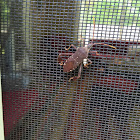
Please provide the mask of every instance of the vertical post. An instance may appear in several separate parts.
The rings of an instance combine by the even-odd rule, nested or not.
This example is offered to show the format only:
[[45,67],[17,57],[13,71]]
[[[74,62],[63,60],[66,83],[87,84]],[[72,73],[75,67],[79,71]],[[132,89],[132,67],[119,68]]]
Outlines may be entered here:
[[1,69],[0,72],[0,139],[3,140],[4,140],[4,131],[3,118],[3,111],[2,98],[2,93],[1,80]]
[[71,0],[69,2],[60,0],[46,1],[42,1],[43,5],[42,3],[40,7],[38,7],[38,4],[31,0],[31,8],[30,6],[31,14],[31,21],[33,21],[31,25],[32,29],[32,39],[35,49],[37,44],[38,47],[42,38],[45,37],[47,38],[52,36],[53,37],[57,36],[62,37],[66,36],[68,39],[77,40],[79,21],[79,11],[80,13],[79,6],[79,1],[75,1]]

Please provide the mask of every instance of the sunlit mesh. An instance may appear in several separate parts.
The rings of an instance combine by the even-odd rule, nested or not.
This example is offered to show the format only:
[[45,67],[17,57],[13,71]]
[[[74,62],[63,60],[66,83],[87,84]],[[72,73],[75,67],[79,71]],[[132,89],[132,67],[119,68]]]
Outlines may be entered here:
[[[135,0],[131,1],[118,0],[114,1],[106,0],[64,0],[14,0],[10,1],[6,0],[2,0],[0,7],[0,25],[1,29],[0,40],[1,59],[0,64],[1,70],[4,120],[5,140],[23,140],[27,139],[32,140],[87,140],[89,139],[94,140],[98,139],[103,140],[139,140],[140,138],[140,48],[140,1]],[[68,51],[64,50],[72,44],[77,47],[83,47],[83,41],[81,37],[85,40],[85,45],[92,43],[103,43],[100,45],[93,45],[90,51],[98,51],[89,54],[88,58],[93,62],[86,68],[82,66],[80,78],[75,81],[69,81],[70,78],[78,75],[79,70],[79,66],[74,70],[68,73],[63,73],[63,66],[60,65],[57,60],[60,53],[65,53],[66,55],[62,56],[63,64],[71,56],[66,53],[75,53],[75,50],[72,46]],[[106,44],[116,47],[115,49],[102,44]],[[93,16],[95,19],[95,32],[94,30]]]

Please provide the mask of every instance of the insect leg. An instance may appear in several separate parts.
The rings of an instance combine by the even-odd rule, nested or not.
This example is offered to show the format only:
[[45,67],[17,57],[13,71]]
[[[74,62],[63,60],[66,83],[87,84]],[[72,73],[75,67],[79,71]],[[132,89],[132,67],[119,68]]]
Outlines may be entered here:
[[77,50],[77,48],[72,44],[71,44],[68,49],[65,47],[65,50],[68,50],[72,47]]
[[92,61],[91,60],[87,58],[87,60],[90,62],[86,64],[85,63],[84,67],[88,68],[88,65],[92,64]]
[[90,53],[95,53],[96,57],[97,56],[101,55],[96,51],[90,51]]
[[58,61],[60,65],[63,65],[63,62],[61,56],[69,55],[73,55],[73,53],[60,53],[58,57]]
[[78,76],[71,77],[69,80],[69,83],[73,78],[74,81],[80,78],[82,69],[82,64],[81,62],[78,74]]

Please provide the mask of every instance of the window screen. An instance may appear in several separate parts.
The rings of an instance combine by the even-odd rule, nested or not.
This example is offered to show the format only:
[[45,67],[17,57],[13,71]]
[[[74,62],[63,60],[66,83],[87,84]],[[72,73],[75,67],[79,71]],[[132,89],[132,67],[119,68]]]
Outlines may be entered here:
[[[140,1],[136,0],[97,0],[13,0],[2,0],[0,6],[0,48],[1,58],[0,65],[1,69],[4,122],[5,140],[23,140],[27,139],[32,140],[90,140],[129,140],[140,140],[140,129],[139,125],[140,121],[140,46]],[[72,70],[65,72],[70,66]],[[79,53],[81,48],[84,53]],[[89,57],[84,57],[85,53]],[[65,66],[60,65],[60,61]],[[92,44],[90,49],[87,47]],[[69,48],[72,43],[73,45]]]

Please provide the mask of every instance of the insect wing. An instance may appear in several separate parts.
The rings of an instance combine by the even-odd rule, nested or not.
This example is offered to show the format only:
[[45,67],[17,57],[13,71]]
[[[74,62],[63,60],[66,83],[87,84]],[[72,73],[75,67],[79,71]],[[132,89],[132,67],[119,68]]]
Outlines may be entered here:
[[74,70],[75,61],[66,61],[63,67],[63,71],[65,72],[69,72],[73,70]]

